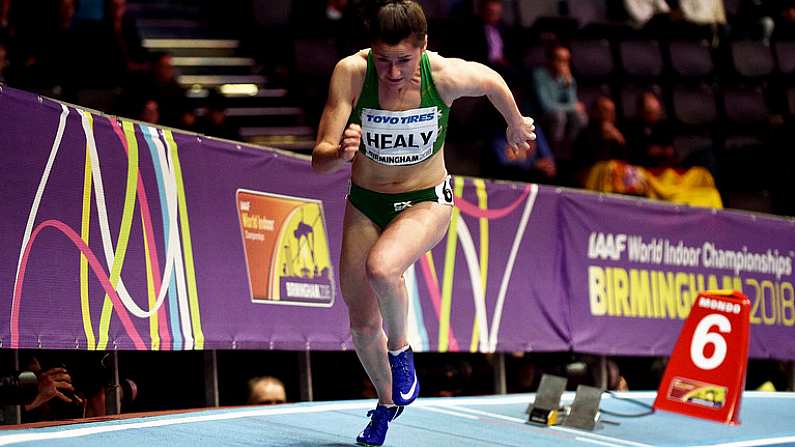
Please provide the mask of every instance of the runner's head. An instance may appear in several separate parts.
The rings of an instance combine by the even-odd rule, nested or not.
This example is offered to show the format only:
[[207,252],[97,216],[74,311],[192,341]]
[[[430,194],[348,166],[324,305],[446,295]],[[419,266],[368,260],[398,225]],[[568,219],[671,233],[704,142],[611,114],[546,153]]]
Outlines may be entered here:
[[377,73],[380,80],[388,87],[397,88],[404,86],[411,81],[418,68],[422,52],[425,50],[427,41],[427,23],[422,9],[419,4],[411,0],[389,0],[379,2],[368,15],[367,21],[371,45]]

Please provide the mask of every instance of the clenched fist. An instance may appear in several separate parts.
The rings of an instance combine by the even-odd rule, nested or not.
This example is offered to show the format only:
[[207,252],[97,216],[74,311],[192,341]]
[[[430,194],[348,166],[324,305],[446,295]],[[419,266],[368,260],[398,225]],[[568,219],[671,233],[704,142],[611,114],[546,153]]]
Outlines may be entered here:
[[532,142],[536,140],[534,121],[532,118],[526,117],[522,117],[521,121],[513,124],[508,127],[506,133],[508,147],[518,151],[532,151],[535,146]]
[[351,162],[359,149],[362,135],[361,128],[358,124],[350,124],[343,134],[338,153],[339,158],[347,162]]

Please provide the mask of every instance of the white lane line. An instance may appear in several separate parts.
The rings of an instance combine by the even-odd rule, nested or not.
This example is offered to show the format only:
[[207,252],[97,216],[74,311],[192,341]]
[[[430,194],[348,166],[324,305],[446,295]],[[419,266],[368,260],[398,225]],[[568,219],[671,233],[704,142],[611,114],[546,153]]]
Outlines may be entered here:
[[[623,446],[648,447],[652,447],[651,445],[632,441],[584,432],[581,431],[558,426],[553,426],[549,428],[593,439],[611,442]],[[493,413],[461,407],[453,405],[447,405],[444,407],[501,420],[517,423],[526,424],[526,420],[524,419]]]
[[0,435],[0,446],[18,444],[18,443],[62,439],[75,438],[105,433],[195,423],[239,419],[253,417],[294,414],[308,414],[335,411],[371,409],[373,402],[356,402],[354,403],[344,403],[324,404],[313,406],[307,406],[280,408],[276,407],[255,409],[255,410],[229,412],[218,414],[211,414],[134,422],[76,428],[47,432],[33,432],[5,435]]
[[729,443],[711,444],[700,446],[697,447],[751,447],[790,443],[795,442],[795,436],[784,436],[786,437],[768,438],[742,441],[738,441]]
[[473,420],[479,420],[479,417],[467,414],[464,414],[460,412],[456,412],[442,409],[442,408],[430,406],[421,406],[417,408],[424,410],[444,414],[457,417],[462,418]]
[[619,445],[617,444],[609,443],[592,439],[581,437],[576,437],[575,440],[590,443],[607,446],[614,447],[618,447]]
[[551,426],[550,429],[575,434],[575,435],[586,436],[590,438],[602,440],[620,444],[625,446],[648,447],[653,447],[652,445],[618,438],[615,438],[603,435],[599,435],[594,433],[588,433],[578,430],[560,426]]
[[477,410],[451,405],[444,405],[444,408],[454,409],[455,410],[478,415],[484,416],[495,419],[499,419],[511,422],[523,424],[527,421],[525,419],[517,418],[509,416]]

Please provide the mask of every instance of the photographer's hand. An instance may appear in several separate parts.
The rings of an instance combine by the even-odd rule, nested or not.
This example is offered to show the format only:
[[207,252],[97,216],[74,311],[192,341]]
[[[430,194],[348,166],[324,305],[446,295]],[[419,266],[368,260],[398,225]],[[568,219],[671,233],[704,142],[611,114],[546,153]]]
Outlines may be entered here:
[[[74,388],[71,383],[71,377],[68,373],[65,368],[53,368],[39,374],[38,379],[38,393],[33,402],[25,405],[25,410],[30,411],[38,407],[56,397],[66,402],[82,404],[82,400],[78,396],[74,394]],[[72,397],[67,396],[64,391],[68,392]]]

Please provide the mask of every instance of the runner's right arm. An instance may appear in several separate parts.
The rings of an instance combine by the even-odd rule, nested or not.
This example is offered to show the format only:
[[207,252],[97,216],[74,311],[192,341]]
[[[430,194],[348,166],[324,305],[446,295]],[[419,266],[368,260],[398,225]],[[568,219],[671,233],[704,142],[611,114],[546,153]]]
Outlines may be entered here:
[[327,173],[335,171],[352,160],[358,150],[361,137],[361,131],[359,125],[351,124],[346,130],[345,126],[352,110],[358,66],[361,62],[358,55],[343,58],[336,66],[331,79],[328,98],[320,121],[316,143],[312,155],[312,168],[319,173]]

